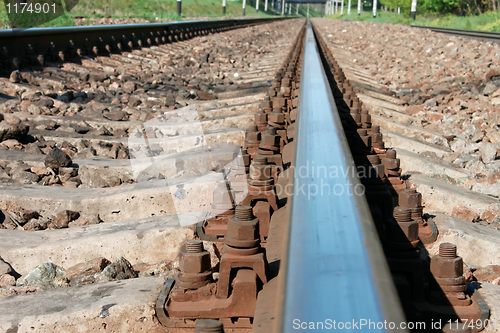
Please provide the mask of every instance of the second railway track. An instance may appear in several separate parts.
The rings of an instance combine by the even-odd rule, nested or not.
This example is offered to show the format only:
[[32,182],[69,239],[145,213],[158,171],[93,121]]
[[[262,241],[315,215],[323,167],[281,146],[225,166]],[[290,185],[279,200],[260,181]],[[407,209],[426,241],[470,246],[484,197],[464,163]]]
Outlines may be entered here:
[[[432,219],[424,216],[420,193],[406,187],[395,151],[385,146],[382,135],[314,26],[299,19],[268,23],[206,36],[201,22],[180,38],[152,39],[145,36],[112,46],[98,36],[99,46],[82,43],[86,47],[34,52],[33,46],[10,58],[4,47],[4,68],[19,69],[0,81],[3,104],[0,161],[3,182],[0,195],[4,229],[0,230],[2,265],[0,292],[8,297],[0,299],[0,327],[5,330],[53,332],[110,330],[124,332],[284,332],[332,329],[388,331],[442,331],[434,323],[441,322],[445,333],[455,327],[443,327],[460,319],[477,320],[475,331],[482,329],[490,311],[477,291],[466,286],[454,244],[441,244],[439,255],[429,258],[422,243],[434,242],[438,233]],[[218,22],[221,31],[244,23]],[[76,62],[66,62],[69,53],[78,58]]]

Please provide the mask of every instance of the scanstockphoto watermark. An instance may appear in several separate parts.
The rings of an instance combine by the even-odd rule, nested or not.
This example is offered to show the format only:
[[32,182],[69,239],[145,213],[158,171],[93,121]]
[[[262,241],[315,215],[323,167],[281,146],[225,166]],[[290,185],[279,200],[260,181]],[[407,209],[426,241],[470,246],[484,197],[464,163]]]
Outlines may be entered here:
[[386,329],[395,330],[426,330],[426,322],[403,322],[397,323],[384,320],[379,322],[368,319],[361,319],[349,321],[337,321],[333,319],[327,319],[323,321],[302,321],[299,319],[294,319],[292,324],[293,330],[358,330],[362,331],[373,330],[388,330]]
[[[366,165],[342,167],[336,166],[314,165],[314,162],[311,163],[307,162],[299,167],[292,166],[286,171],[289,175],[293,175],[295,182],[291,182],[284,184],[279,182],[274,186],[275,191],[278,196],[290,196],[294,194],[305,196],[309,199],[316,196],[331,195],[339,196],[350,195],[356,195],[360,196],[365,194],[365,187],[359,183],[354,183],[350,180],[357,178],[369,178],[378,177],[377,170],[370,165]],[[277,179],[277,176],[283,174],[284,171],[282,167],[270,165],[258,166],[250,165],[250,179],[264,180],[265,179]],[[258,191],[258,186],[252,190]],[[294,183],[297,185],[295,189]]]
[[365,188],[363,184],[339,183],[332,184],[324,179],[320,179],[318,183],[301,183],[295,190],[294,184],[289,183],[283,186],[282,184],[276,184],[275,189],[276,194],[280,197],[283,196],[299,195],[306,196],[308,200],[316,196],[332,195],[337,196],[354,195],[361,196],[365,194]]

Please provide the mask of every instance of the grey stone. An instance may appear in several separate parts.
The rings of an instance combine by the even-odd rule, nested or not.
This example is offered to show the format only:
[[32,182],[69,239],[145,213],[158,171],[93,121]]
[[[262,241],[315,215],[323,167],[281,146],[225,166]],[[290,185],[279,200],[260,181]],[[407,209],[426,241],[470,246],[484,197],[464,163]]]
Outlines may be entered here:
[[427,106],[431,106],[432,107],[437,106],[437,102],[436,98],[432,98],[427,100],[426,100],[424,104]]
[[118,110],[114,111],[104,112],[103,115],[104,118],[114,121],[120,121],[127,120],[128,118],[128,116],[126,112]]
[[41,217],[36,219],[32,219],[27,223],[23,226],[24,230],[29,231],[45,230],[50,222],[50,219],[47,217]]
[[18,70],[16,70],[12,72],[9,79],[11,83],[20,83],[22,81],[22,77]]
[[12,125],[5,121],[1,121],[3,122],[0,122],[0,142],[11,139],[21,139],[25,137],[29,130],[29,126],[21,124]]
[[22,184],[36,184],[40,179],[40,177],[34,173],[22,171],[23,172],[14,173],[16,174],[12,175],[12,179],[17,181]]
[[466,163],[473,161],[477,161],[477,158],[471,155],[467,154],[464,154],[462,155],[454,161],[452,162],[455,164],[457,164],[461,166],[462,167],[464,167]]
[[490,95],[498,89],[493,83],[489,82],[485,85],[485,86],[483,90],[483,94],[486,95]]
[[49,152],[45,159],[45,166],[49,168],[56,169],[60,167],[67,167],[71,166],[72,162],[71,158],[63,151],[59,148],[55,148]]
[[136,274],[130,262],[124,258],[120,256],[111,264],[106,267],[96,278],[96,282],[105,282],[118,280],[122,280],[136,277]]
[[45,263],[38,266],[33,269],[19,278],[16,283],[17,286],[29,286],[34,287],[38,290],[46,290],[55,288],[59,288],[63,287],[68,286],[68,280],[66,276],[66,271],[61,267],[49,262],[50,263]]
[[8,212],[2,209],[0,209],[0,222],[2,227],[3,225],[3,228],[10,229],[15,229],[19,226],[16,221],[12,218]]
[[10,274],[14,271],[13,270],[10,264],[4,261],[3,258],[0,257],[0,275],[6,274]]
[[41,114],[42,111],[40,107],[34,104],[31,104],[27,109],[30,114],[37,115]]
[[69,221],[68,227],[83,226],[87,225],[98,224],[102,222],[98,214],[80,214],[80,216],[77,220],[70,222]]
[[497,153],[496,146],[491,143],[481,143],[480,146],[479,150],[481,155],[481,158],[484,163],[489,163],[495,160]]

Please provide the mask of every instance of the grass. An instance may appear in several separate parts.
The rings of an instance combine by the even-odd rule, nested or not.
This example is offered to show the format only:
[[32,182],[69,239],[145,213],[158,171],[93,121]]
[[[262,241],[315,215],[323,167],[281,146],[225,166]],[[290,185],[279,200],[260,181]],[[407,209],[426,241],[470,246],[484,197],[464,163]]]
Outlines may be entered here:
[[408,13],[402,13],[399,15],[393,12],[378,10],[376,19],[372,17],[372,11],[362,11],[360,16],[357,15],[357,10],[354,6],[351,11],[351,15],[347,17],[347,9],[344,7],[344,14],[341,18],[339,9],[338,15],[328,16],[334,18],[348,20],[354,20],[374,22],[393,23],[417,25],[461,29],[487,31],[500,32],[500,12],[488,12],[481,15],[473,16],[456,16],[451,14],[443,16],[434,16],[429,14],[425,15],[417,13],[417,20],[412,20]]
[[[222,0],[182,0],[182,18],[176,14],[177,8],[177,0],[79,0],[78,4],[68,12],[57,18],[42,24],[37,24],[33,16],[29,16],[31,22],[25,20],[21,23],[28,27],[39,26],[49,27],[52,26],[70,26],[74,25],[74,17],[95,18],[109,17],[112,18],[142,18],[154,22],[158,20],[163,21],[178,21],[188,17],[223,18],[242,16],[242,0],[227,0],[226,9],[226,15],[222,14]],[[261,11],[257,12],[254,7],[249,5],[249,1],[247,1],[246,12],[246,16],[251,17],[270,17],[271,15],[263,12],[264,1],[260,0],[260,7]],[[0,27],[6,28],[9,23],[7,12],[4,6],[0,6]]]

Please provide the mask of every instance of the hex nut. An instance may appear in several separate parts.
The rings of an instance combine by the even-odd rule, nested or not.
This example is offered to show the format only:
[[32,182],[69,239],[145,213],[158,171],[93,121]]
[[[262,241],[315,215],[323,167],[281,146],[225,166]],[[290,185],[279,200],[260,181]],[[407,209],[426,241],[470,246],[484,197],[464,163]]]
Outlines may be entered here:
[[179,255],[179,267],[180,271],[184,273],[191,274],[201,273],[210,270],[211,268],[210,254],[206,250],[199,253],[192,253],[185,251],[181,251]]

